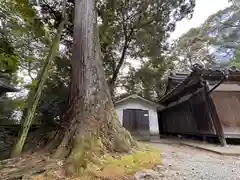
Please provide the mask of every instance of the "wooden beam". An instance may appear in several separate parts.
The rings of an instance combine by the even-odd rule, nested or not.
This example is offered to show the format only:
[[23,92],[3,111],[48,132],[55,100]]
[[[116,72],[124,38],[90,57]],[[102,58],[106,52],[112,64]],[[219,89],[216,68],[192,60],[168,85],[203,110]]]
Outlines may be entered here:
[[208,90],[206,86],[205,87],[205,95],[209,110],[210,110],[210,112],[214,126],[219,140],[221,145],[224,146],[226,146],[227,145],[223,130],[220,119],[217,112],[216,108],[212,99],[211,93],[210,95],[208,92]]

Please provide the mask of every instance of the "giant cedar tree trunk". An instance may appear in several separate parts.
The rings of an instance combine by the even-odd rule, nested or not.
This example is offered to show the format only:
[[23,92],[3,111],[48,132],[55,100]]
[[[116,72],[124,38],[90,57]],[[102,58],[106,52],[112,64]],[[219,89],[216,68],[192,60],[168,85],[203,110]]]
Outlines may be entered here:
[[[64,132],[60,132],[56,137],[52,144],[56,144],[60,138],[60,142],[53,156],[58,158],[69,157],[75,157],[76,154],[80,152],[89,151],[86,144],[94,142],[100,142],[101,146],[101,150],[124,152],[129,151],[134,144],[135,144],[130,135],[120,124],[117,119],[106,80],[105,80],[103,67],[101,59],[99,37],[97,29],[97,21],[95,7],[95,0],[75,0],[75,9],[74,32],[72,66],[72,73],[71,92],[69,102],[69,107],[64,118]],[[64,133],[63,137],[60,136]]]

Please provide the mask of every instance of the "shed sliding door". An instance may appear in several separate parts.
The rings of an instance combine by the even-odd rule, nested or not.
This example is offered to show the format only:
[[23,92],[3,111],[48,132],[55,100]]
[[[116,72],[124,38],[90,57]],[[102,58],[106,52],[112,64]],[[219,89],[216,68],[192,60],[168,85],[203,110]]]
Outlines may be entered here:
[[132,109],[127,109],[123,110],[123,127],[124,127],[133,134],[136,135],[147,136],[150,134],[149,131],[149,117],[148,110]]

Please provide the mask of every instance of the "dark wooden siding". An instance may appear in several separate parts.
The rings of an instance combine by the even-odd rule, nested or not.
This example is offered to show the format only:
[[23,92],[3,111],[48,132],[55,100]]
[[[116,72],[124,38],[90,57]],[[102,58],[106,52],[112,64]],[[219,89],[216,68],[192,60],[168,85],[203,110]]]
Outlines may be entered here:
[[149,140],[150,136],[149,119],[149,115],[148,110],[134,109],[127,109],[123,110],[123,127],[125,127],[131,134],[136,136],[141,137],[142,140]]
[[133,132],[137,131],[137,127],[136,116],[135,118],[136,114],[135,111],[129,109],[125,109],[124,111],[123,109],[123,127],[125,127],[128,131]]
[[172,133],[194,135],[216,135],[216,133],[210,113],[208,109],[208,105],[205,98],[204,91],[200,91],[194,95],[189,99],[182,102],[166,109],[161,112],[160,113],[159,123],[161,127],[160,128],[163,132],[164,133]]
[[213,101],[215,105],[218,115],[220,119],[224,134],[228,137],[236,136],[240,136],[240,92],[228,92],[224,91],[226,92],[214,92],[212,93]]

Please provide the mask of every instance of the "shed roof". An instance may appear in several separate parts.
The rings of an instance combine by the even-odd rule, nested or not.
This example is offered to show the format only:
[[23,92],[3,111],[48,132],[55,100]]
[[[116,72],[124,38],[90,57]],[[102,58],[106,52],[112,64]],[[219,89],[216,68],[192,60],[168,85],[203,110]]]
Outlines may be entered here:
[[125,101],[132,99],[136,99],[144,102],[151,105],[158,107],[163,107],[163,106],[152,101],[142,97],[136,94],[131,94],[133,95],[130,95],[115,102],[114,104],[117,105]]
[[[221,80],[223,76],[226,76],[226,80],[229,81],[240,81],[240,70],[236,68],[232,67],[228,68],[218,69],[201,69],[201,73],[199,68],[198,70],[201,74],[201,76],[204,80],[209,81],[217,81]],[[168,78],[168,84],[176,85],[175,86],[175,87],[179,84],[189,76],[193,73],[196,72],[196,69],[192,68],[194,69],[192,71],[176,72],[171,72]]]
[[195,64],[192,69],[191,71],[185,72],[175,72],[170,73],[170,75],[168,79],[168,83],[167,88],[165,94],[160,100],[159,102],[163,104],[167,104],[180,98],[187,94],[193,93],[207,81],[220,81],[224,78],[228,81],[240,81],[240,70],[234,67],[227,68],[221,69],[205,69],[201,66],[197,64]]

